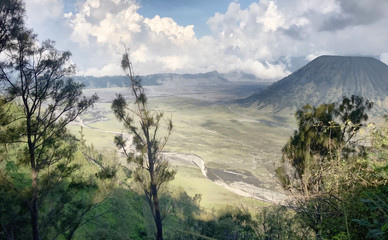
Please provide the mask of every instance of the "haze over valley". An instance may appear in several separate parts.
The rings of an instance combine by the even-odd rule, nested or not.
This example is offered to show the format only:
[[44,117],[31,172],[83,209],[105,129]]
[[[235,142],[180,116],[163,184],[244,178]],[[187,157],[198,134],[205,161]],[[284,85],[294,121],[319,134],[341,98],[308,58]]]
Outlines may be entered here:
[[[275,162],[274,155],[279,158],[281,148],[294,127],[292,118],[274,115],[258,114],[254,108],[252,112],[233,103],[237,99],[246,97],[261,89],[268,87],[268,84],[246,82],[212,81],[219,73],[214,73],[200,74],[196,80],[193,76],[175,75],[175,79],[167,79],[161,84],[146,86],[146,92],[149,97],[152,108],[157,111],[162,111],[173,118],[175,127],[166,149],[167,159],[179,157],[182,161],[172,161],[172,165],[195,167],[197,172],[202,172],[198,164],[193,165],[192,161],[185,159],[195,157],[199,159],[205,163],[205,175],[211,180],[206,183],[211,185],[212,181],[234,193],[243,196],[273,202],[277,202],[285,198],[277,195],[283,191],[277,186],[274,177]],[[72,124],[79,125],[81,120],[85,132],[89,132],[93,136],[98,136],[99,132],[109,130],[112,134],[104,134],[99,138],[94,137],[89,140],[100,149],[108,148],[110,150],[115,148],[112,140],[115,135],[124,131],[111,112],[110,105],[116,94],[120,93],[129,99],[134,99],[129,93],[129,88],[101,88],[99,89],[85,89],[84,94],[90,95],[96,92],[100,97],[99,102],[83,116]],[[186,174],[181,174],[184,180],[180,179],[175,184],[183,188],[187,181],[195,182],[196,180]],[[195,188],[193,192],[202,193],[204,202],[214,193]],[[229,202],[222,198],[212,200],[211,206],[221,206]],[[275,132],[274,128],[281,129],[282,136]],[[236,199],[231,201],[238,204],[240,198],[235,195]],[[266,150],[256,147],[262,144]],[[77,133],[79,129],[75,128],[73,132]],[[178,170],[179,175],[185,170]]]
[[[375,110],[382,114],[387,111],[388,84],[388,66],[374,58],[335,56],[321,56],[301,68],[291,75],[272,84],[245,74],[240,74],[238,79],[229,75],[212,72],[200,74],[161,74],[142,76],[147,95],[154,110],[173,116],[175,128],[166,150],[166,157],[178,170],[178,180],[173,184],[185,188],[187,181],[197,181],[187,174],[185,168],[194,168],[210,180],[207,184],[215,183],[231,192],[241,196],[277,203],[287,198],[275,176],[275,170],[278,166],[282,148],[296,127],[294,112],[308,103],[314,106],[326,103],[338,102],[345,96],[357,95],[375,102]],[[83,91],[87,96],[96,93],[100,96],[99,102],[73,125],[82,125],[91,136],[98,136],[100,131],[106,133],[99,138],[93,137],[89,140],[101,150],[114,149],[114,143],[107,138],[125,131],[114,118],[109,107],[116,94],[120,93],[129,99],[133,99],[124,77],[106,77],[102,78],[84,77],[76,77],[77,80],[92,88]],[[188,192],[202,194],[205,203],[214,194],[197,188],[191,188]],[[227,202],[222,198],[212,200],[211,206],[221,206]],[[100,81],[104,88],[95,88]],[[80,130],[75,128],[74,133]]]
[[250,240],[295,239],[319,240],[388,239],[388,0],[210,0],[183,1],[171,0],[0,0],[0,239],[14,240],[23,239],[44,240],[48,239],[175,240]]

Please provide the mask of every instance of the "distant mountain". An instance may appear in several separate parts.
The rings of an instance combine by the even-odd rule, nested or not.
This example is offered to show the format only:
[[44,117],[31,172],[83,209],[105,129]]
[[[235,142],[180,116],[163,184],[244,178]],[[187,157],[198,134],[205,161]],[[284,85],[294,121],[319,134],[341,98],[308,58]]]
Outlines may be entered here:
[[159,85],[167,85],[182,86],[205,85],[216,85],[226,83],[229,81],[223,77],[221,74],[216,71],[211,72],[194,74],[179,74],[173,73],[157,74],[147,75],[141,77],[145,83],[148,82],[155,82]]
[[[105,76],[101,77],[87,76],[76,76],[72,78],[77,82],[83,83],[84,84],[86,88],[101,88],[120,87],[124,87],[129,86],[128,78],[125,76]],[[143,81],[143,85],[146,86],[155,85],[159,85],[159,83],[155,80],[151,78],[150,79],[144,80]]]
[[[225,74],[223,73],[218,73],[216,70],[211,72],[194,74],[180,74],[172,73],[156,74],[141,76],[142,80],[143,86],[170,85],[182,86],[205,85],[211,85],[211,86],[228,83],[229,82],[251,82],[258,83],[262,82],[262,80],[253,75],[240,72],[233,72]],[[102,77],[84,76],[74,76],[75,81],[83,83],[87,88],[96,88],[119,87],[124,87],[128,86],[129,82],[127,77],[123,76],[106,76]]]
[[256,104],[261,108],[272,106],[274,111],[278,111],[289,108],[292,109],[300,108],[306,104],[315,105],[334,102],[341,100],[343,96],[358,95],[375,102],[375,109],[388,109],[388,66],[375,58],[367,57],[320,56],[295,72],[279,81],[274,83],[266,89],[256,93],[247,98],[240,101],[243,105],[249,105]]
[[231,82],[249,82],[262,83],[266,81],[252,74],[248,74],[244,72],[238,71],[231,71],[233,72],[226,73],[222,73],[221,76]]

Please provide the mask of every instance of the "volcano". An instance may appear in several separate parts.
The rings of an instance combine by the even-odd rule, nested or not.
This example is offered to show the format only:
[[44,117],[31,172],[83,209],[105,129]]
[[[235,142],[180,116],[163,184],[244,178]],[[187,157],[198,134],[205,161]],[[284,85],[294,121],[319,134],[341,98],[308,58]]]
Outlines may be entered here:
[[372,57],[330,56],[320,56],[290,75],[274,83],[266,89],[256,93],[240,101],[241,104],[248,106],[256,104],[260,108],[270,107],[275,111],[280,111],[284,109],[295,110],[307,104],[315,106],[325,103],[339,102],[345,96],[357,95],[375,102],[374,110],[388,110],[388,66],[382,62]]

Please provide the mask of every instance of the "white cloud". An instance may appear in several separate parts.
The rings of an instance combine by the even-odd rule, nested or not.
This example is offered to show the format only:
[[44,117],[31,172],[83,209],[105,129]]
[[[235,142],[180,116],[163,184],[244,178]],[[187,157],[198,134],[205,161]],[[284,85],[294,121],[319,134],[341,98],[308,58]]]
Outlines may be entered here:
[[275,31],[280,27],[284,25],[284,18],[281,13],[279,13],[277,5],[272,1],[270,2],[269,2],[267,10],[265,12],[264,16],[259,16],[256,21],[263,24],[264,28],[262,29],[266,32],[271,31]]
[[73,16],[73,13],[71,12],[67,13],[65,13],[64,16],[65,18],[69,18]]
[[191,25],[184,27],[178,25],[173,19],[165,17],[166,18],[161,18],[157,14],[153,19],[144,18],[144,24],[149,27],[150,30],[155,33],[158,37],[165,38],[169,39],[175,44],[182,46],[186,44],[193,44],[196,40],[194,31],[193,30],[195,26]]
[[[288,74],[287,66],[291,64],[291,57],[303,57],[310,60],[322,54],[357,55],[381,55],[382,60],[387,61],[388,28],[386,28],[388,5],[384,0],[371,0],[374,4],[367,4],[369,0],[361,0],[357,2],[342,0],[330,0],[326,1],[316,0],[262,0],[254,1],[244,10],[237,1],[230,3],[227,10],[222,13],[215,13],[207,22],[212,34],[201,38],[196,37],[193,25],[181,26],[172,18],[156,16],[149,18],[142,16],[139,12],[140,4],[134,0],[80,0],[76,11],[63,14],[63,5],[60,0],[29,0],[29,9],[35,9],[33,13],[28,12],[30,18],[43,19],[61,19],[66,22],[68,33],[60,35],[62,38],[54,40],[65,42],[72,46],[74,59],[81,74],[100,75],[121,74],[119,63],[124,44],[131,49],[131,55],[136,71],[140,74],[167,72],[191,73],[217,70],[221,72],[244,71],[263,78],[278,79]],[[43,15],[37,8],[53,9]]]
[[381,61],[388,65],[388,52],[384,52],[386,53],[381,54],[380,58],[380,62]]
[[136,59],[136,61],[143,63],[147,62],[149,59],[150,54],[149,50],[145,44],[141,44],[139,48],[134,51],[130,54],[131,56],[131,58]]
[[318,0],[298,0],[300,1],[295,1],[290,4],[294,4],[299,10],[300,8],[300,12],[304,12],[315,11],[320,13],[323,14],[333,13],[334,12],[339,13],[341,10],[339,3],[335,0],[324,0],[326,1]]
[[121,75],[122,70],[121,69],[119,64],[112,63],[106,65],[101,68],[92,67],[87,69],[83,70],[77,72],[77,75],[88,76],[94,76],[99,77],[113,75]]
[[[91,38],[95,38],[98,43],[103,44],[114,45],[121,44],[121,42],[131,42],[132,34],[141,32],[141,27],[140,25],[143,19],[141,15],[137,13],[139,6],[133,2],[123,1],[120,5],[108,0],[87,0],[82,6],[80,12],[74,15],[74,17],[70,18],[70,24],[73,29],[71,37],[73,41],[78,42],[85,45],[90,43]],[[113,8],[113,12],[106,12],[100,13],[102,10],[111,8]],[[95,15],[91,14],[96,11]]]
[[335,54],[331,52],[321,51],[316,51],[318,52],[314,52],[306,56],[306,59],[309,61],[311,61],[320,56],[325,55],[335,55]]
[[45,21],[63,16],[63,4],[61,0],[30,0],[26,1],[26,10],[28,14],[28,20],[29,24],[34,25],[44,24]]

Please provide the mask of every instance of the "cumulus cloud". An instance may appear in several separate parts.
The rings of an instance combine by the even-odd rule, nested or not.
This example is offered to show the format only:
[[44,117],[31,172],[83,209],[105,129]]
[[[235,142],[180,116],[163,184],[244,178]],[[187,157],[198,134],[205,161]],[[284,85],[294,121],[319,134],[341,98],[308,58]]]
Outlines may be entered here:
[[271,31],[275,31],[279,28],[284,25],[285,20],[283,16],[278,10],[278,8],[275,2],[271,1],[268,5],[266,10],[265,11],[264,16],[258,16],[256,21],[263,24],[263,30],[266,32]]
[[[79,13],[67,13],[68,22],[72,29],[71,40],[88,49],[99,48],[104,50],[98,54],[93,54],[101,61],[105,61],[104,65],[89,68],[81,66],[78,73],[96,75],[111,74],[114,68],[111,66],[112,62],[118,63],[124,44],[131,49],[131,56],[137,70],[142,74],[161,72],[202,72],[216,70],[223,72],[234,71],[245,71],[267,79],[279,78],[289,73],[282,64],[274,64],[268,46],[257,44],[257,37],[264,38],[267,37],[254,27],[260,25],[264,32],[274,32],[284,23],[284,19],[278,11],[277,6],[271,1],[261,4],[252,5],[252,9],[241,9],[239,4],[232,2],[225,14],[217,14],[207,22],[213,31],[213,36],[208,36],[201,38],[196,37],[193,25],[181,26],[171,18],[156,16],[149,18],[141,16],[138,12],[140,6],[137,2],[125,0],[88,0],[79,6]],[[232,26],[236,26],[233,31]],[[269,37],[266,41],[270,41]]]
[[[79,13],[73,13],[68,15],[68,22],[72,29],[71,40],[83,46],[84,50],[88,49],[94,53],[89,55],[93,57],[92,63],[98,57],[98,61],[106,63],[99,66],[91,68],[81,66],[79,70],[80,74],[107,75],[111,74],[114,69],[118,70],[115,74],[121,74],[121,71],[111,66],[112,63],[118,64],[120,61],[121,53],[124,49],[124,45],[130,48],[132,53],[132,58],[141,74],[153,73],[154,71],[169,72],[183,69],[187,61],[187,49],[197,41],[193,30],[194,26],[188,26],[184,27],[179,25],[171,18],[162,18],[158,16],[151,18],[145,18],[138,13],[139,6],[137,2],[125,0],[88,0],[81,4]],[[99,49],[98,54],[92,49]]]
[[182,46],[186,44],[192,43],[196,41],[194,30],[193,32],[194,26],[190,25],[186,27],[179,26],[173,19],[165,17],[166,18],[161,18],[157,15],[152,19],[144,18],[144,24],[149,27],[149,30],[154,33],[158,36],[162,38],[166,38],[173,42],[174,44]]
[[87,0],[81,6],[80,12],[76,14],[72,17],[73,13],[69,16],[70,24],[73,29],[71,37],[72,40],[81,44],[90,44],[90,41],[97,41],[97,43],[113,45],[120,44],[120,41],[131,42],[132,35],[141,32],[141,22],[143,21],[143,17],[137,13],[139,6],[133,2],[130,1],[114,2],[106,0]]
[[[197,38],[193,25],[181,26],[172,18],[156,16],[146,18],[139,13],[140,6],[138,0],[79,0],[77,9],[72,12],[63,13],[63,7],[60,0],[30,0],[30,6],[37,6],[41,3],[54,10],[48,14],[42,14],[39,19],[60,18],[66,23],[69,38],[58,40],[71,42],[75,61],[78,66],[78,73],[88,75],[111,75],[122,74],[119,65],[124,43],[131,51],[131,56],[137,72],[141,74],[164,72],[194,73],[216,70],[221,72],[244,71],[262,78],[276,80],[290,73],[287,69],[292,67],[292,58],[303,58],[310,60],[322,54],[357,55],[374,55],[386,60],[386,43],[388,39],[388,29],[386,28],[388,5],[385,0],[361,0],[357,1],[339,0],[277,0],[255,0],[245,9],[236,1],[230,3],[226,11],[215,13],[207,22],[211,35]],[[32,16],[40,11],[36,11]]]
[[343,29],[347,27],[361,25],[369,25],[374,23],[385,17],[384,15],[388,9],[388,2],[385,0],[361,0],[355,1],[341,0],[337,0],[340,7],[340,11],[334,12],[327,20],[322,23],[321,30],[327,31]]
[[78,75],[91,76],[99,77],[106,76],[113,76],[120,75],[122,74],[118,74],[122,71],[119,64],[111,63],[109,64],[107,64],[99,68],[95,67],[91,67],[80,71],[77,73]]

